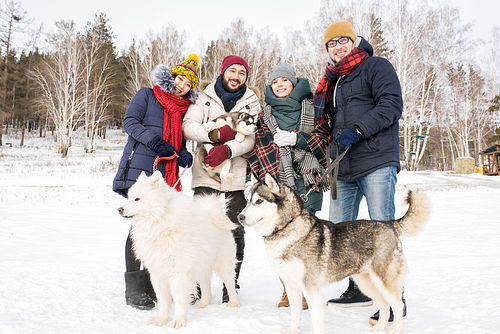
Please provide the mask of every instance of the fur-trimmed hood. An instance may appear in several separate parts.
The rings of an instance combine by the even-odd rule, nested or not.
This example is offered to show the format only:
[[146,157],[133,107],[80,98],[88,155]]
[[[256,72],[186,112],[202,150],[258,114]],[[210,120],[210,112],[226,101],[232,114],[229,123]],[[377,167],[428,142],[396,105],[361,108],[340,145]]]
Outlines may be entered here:
[[[170,93],[175,94],[174,78],[170,72],[170,69],[166,66],[162,64],[159,64],[151,71],[150,76],[151,80],[153,81],[154,85],[158,85],[163,91]],[[197,96],[197,92],[192,89],[186,94],[185,98],[189,99],[192,105],[195,103]]]
[[[200,91],[204,91],[207,86],[216,81],[205,80],[201,80],[199,84],[199,89]],[[259,100],[260,100],[260,91],[257,87],[253,87],[247,86],[247,88],[253,91]]]

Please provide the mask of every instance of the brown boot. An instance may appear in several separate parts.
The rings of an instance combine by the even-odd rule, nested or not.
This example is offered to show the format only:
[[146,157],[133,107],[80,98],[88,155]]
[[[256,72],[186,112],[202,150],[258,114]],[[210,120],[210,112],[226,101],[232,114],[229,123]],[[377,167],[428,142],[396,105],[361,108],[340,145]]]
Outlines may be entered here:
[[302,302],[302,310],[307,310],[308,308],[308,304],[304,296],[303,295]]
[[284,290],[281,301],[279,302],[278,307],[278,308],[281,307],[289,307],[289,302],[287,294],[285,290]]

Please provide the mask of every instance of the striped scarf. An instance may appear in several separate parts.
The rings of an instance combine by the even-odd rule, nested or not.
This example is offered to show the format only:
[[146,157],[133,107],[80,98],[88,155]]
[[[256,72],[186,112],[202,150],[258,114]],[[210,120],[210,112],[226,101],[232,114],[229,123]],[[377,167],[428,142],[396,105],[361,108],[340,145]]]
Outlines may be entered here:
[[[281,148],[274,144],[274,135],[278,126],[277,122],[271,112],[271,106],[266,104],[259,116],[257,123],[256,142],[254,150],[250,154],[248,161],[249,173],[252,172],[262,179],[267,171],[293,189],[296,189],[295,182],[297,174],[301,174],[304,180],[304,186],[308,189],[314,186],[318,191],[324,191],[328,189],[326,177],[319,186],[315,184],[321,177],[325,170],[324,166],[319,163],[315,154],[322,154],[324,163],[324,150],[321,152],[318,146],[314,143],[313,153],[294,147],[285,146]],[[302,110],[299,128],[299,134],[308,134],[314,130],[314,110],[310,100],[305,99],[301,102],[302,106]],[[298,166],[296,170],[292,167],[294,162]]]
[[325,74],[318,85],[314,95],[314,105],[315,113],[314,117],[316,126],[319,123],[329,103],[332,99],[333,91],[332,87],[337,81],[341,77],[349,74],[362,64],[365,59],[369,57],[369,55],[363,48],[355,47],[349,54],[334,65],[330,64],[326,67]]

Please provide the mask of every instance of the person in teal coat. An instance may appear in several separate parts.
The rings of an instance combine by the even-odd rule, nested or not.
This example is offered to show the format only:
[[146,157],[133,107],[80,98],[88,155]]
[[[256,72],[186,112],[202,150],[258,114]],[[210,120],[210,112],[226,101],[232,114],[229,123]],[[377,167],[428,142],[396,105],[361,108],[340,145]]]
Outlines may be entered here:
[[[296,136],[299,132],[311,133],[314,129],[314,107],[312,101],[314,96],[311,90],[308,79],[297,77],[294,69],[290,64],[282,63],[275,67],[266,86],[265,105],[259,115],[257,122],[256,141],[254,149],[249,155],[247,173],[248,179],[252,173],[261,180],[266,173],[270,173],[295,190],[298,195],[302,195],[304,202],[304,207],[314,214],[322,209],[323,191],[327,190],[327,184],[326,177],[319,185],[318,182],[325,171],[325,166],[320,163],[316,155],[321,150],[312,143],[307,143],[302,136]],[[285,290],[279,306],[289,306]],[[303,300],[303,308],[307,307],[305,300]]]

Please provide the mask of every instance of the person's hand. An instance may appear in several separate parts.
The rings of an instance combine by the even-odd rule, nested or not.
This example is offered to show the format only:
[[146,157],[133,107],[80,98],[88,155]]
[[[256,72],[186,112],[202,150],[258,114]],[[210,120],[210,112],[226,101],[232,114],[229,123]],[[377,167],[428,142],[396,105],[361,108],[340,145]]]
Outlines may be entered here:
[[214,147],[210,150],[208,155],[205,159],[205,161],[208,165],[212,167],[216,167],[221,164],[224,160],[228,158],[229,153],[229,149],[228,146],[224,145],[220,145]]
[[193,161],[193,157],[191,153],[189,151],[185,150],[179,152],[176,163],[180,166],[184,168],[188,168],[192,166]]
[[350,148],[352,144],[356,143],[362,140],[362,136],[358,132],[355,127],[352,127],[342,131],[340,135],[337,136],[334,140],[334,142],[336,142],[348,149]]
[[226,125],[218,129],[219,133],[219,141],[220,143],[224,143],[231,140],[235,139],[236,133],[229,125]]
[[172,156],[177,153],[173,146],[164,140],[160,138],[161,139],[156,138],[160,136],[158,136],[153,139],[151,147],[158,157],[168,157]]
[[278,128],[277,127],[277,131],[274,135],[274,143],[280,147],[285,146],[295,146],[295,145],[297,141],[297,134],[294,132],[284,131]]

